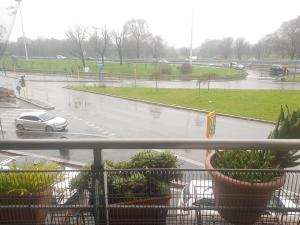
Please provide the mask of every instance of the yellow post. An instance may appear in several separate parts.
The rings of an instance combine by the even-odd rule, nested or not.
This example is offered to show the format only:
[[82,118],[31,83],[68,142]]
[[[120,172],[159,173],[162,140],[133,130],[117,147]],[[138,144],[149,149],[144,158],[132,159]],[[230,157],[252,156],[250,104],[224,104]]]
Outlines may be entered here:
[[[215,134],[216,124],[216,113],[214,112],[209,112],[207,116],[206,134],[206,138],[209,139],[213,138],[214,134]],[[207,149],[206,154],[207,157],[211,152],[211,149]]]

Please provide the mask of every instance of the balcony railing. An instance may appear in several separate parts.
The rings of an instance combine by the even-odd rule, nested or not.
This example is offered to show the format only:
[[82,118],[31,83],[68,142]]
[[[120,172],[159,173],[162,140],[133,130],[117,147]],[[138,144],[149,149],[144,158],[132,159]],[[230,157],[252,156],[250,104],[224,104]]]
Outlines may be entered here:
[[[114,170],[105,168],[102,153],[102,149],[110,149],[119,151],[131,149],[192,149],[201,151],[207,149],[229,149],[233,150],[246,149],[258,149],[279,150],[300,149],[300,140],[294,140],[177,140],[154,139],[148,140],[94,140],[6,140],[0,142],[0,150],[46,150],[69,149],[73,151],[79,150],[93,150],[94,164],[90,169],[50,171],[36,171],[0,170],[0,224],[15,224],[19,225],[48,224],[58,225],[65,224],[124,224],[131,225],[194,224],[232,224],[226,215],[234,215],[238,218],[233,224],[249,224],[249,215],[260,214],[256,224],[300,224],[300,172],[297,168],[290,170],[212,170],[202,168],[196,169],[151,169],[147,168]],[[258,174],[262,177],[283,177],[282,185],[278,185],[270,195],[266,205],[256,206],[249,204],[255,198],[265,202],[265,195],[261,187],[241,193],[228,194],[226,183],[230,179],[226,178],[219,194],[221,201],[216,199],[217,190],[213,187],[215,182],[210,173],[218,171],[222,174],[231,174],[254,177]],[[23,183],[35,176],[38,184],[39,179],[47,179],[39,174],[62,178],[51,189],[43,193],[19,196],[13,193],[7,194],[1,194],[1,186],[5,180],[18,175],[22,174]],[[81,175],[89,178],[89,183],[84,190],[79,191],[71,187],[70,183]],[[128,178],[137,179],[147,176],[147,182],[140,186],[132,187],[129,181],[125,186],[122,178]],[[162,181],[160,185],[153,185],[156,181],[172,180],[166,187]],[[230,202],[229,207],[219,203],[225,199]],[[241,195],[247,199],[244,203],[241,199]],[[135,195],[131,190],[135,187]],[[14,185],[14,179],[10,182]],[[157,187],[162,191],[156,191]]]

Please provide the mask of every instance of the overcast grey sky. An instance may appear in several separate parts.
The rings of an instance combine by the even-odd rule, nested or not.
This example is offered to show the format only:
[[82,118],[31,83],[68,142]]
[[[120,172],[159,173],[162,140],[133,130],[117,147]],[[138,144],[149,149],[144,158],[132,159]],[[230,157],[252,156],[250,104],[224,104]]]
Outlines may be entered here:
[[[119,30],[127,20],[134,18],[143,18],[149,23],[150,31],[154,34],[159,34],[171,45],[178,47],[189,46],[190,38],[191,16],[193,9],[194,17],[194,46],[199,46],[204,39],[220,39],[229,36],[235,38],[242,36],[252,43],[278,28],[282,22],[297,17],[300,13],[300,0],[184,0],[108,0],[104,1],[100,0],[23,0],[22,5],[23,18],[26,36],[32,39],[39,37],[52,37],[60,39],[65,38],[65,31],[76,24],[82,24],[91,27],[95,26],[100,27],[105,25],[110,28]],[[19,14],[12,32],[11,40],[16,40],[16,38],[22,35]]]

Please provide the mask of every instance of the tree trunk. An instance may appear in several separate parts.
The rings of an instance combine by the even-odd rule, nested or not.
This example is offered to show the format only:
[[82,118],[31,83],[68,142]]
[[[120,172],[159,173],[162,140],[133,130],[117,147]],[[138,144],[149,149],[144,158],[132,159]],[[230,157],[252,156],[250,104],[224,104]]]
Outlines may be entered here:
[[118,50],[119,58],[119,62],[122,67],[123,62],[122,59],[122,52],[119,48]]
[[101,54],[101,59],[103,67],[104,65],[104,56],[105,55]]
[[137,41],[136,50],[136,55],[139,60],[140,57],[140,46],[139,41]]
[[84,57],[81,57],[82,64],[83,66],[83,71],[86,66]]

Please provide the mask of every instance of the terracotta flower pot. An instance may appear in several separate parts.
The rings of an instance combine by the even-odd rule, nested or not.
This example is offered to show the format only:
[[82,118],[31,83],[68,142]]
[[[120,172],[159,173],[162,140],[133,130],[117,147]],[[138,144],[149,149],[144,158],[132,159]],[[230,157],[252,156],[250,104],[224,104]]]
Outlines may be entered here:
[[[263,212],[262,210],[258,210],[266,207],[270,201],[272,196],[277,189],[284,185],[286,178],[284,174],[273,181],[261,183],[251,183],[234,179],[224,175],[220,172],[216,171],[208,171],[212,178],[212,185],[214,196],[216,203],[216,207],[224,207],[224,210],[220,209],[219,214],[227,221],[233,224],[238,225],[247,225],[254,224],[260,217]],[[205,164],[207,169],[216,169],[212,166],[215,159],[216,154],[211,154],[206,158]],[[231,207],[231,210],[227,209]]]
[[0,194],[0,205],[21,205],[28,206],[28,208],[24,208],[0,209],[0,224],[7,225],[44,225],[48,210],[46,209],[38,209],[30,208],[31,205],[46,205],[50,204],[52,197],[52,191],[46,191],[44,192],[34,193],[25,195],[11,194]]
[[157,205],[158,207],[150,209],[140,208],[117,208],[109,210],[109,216],[110,224],[115,225],[119,224],[128,225],[140,225],[144,224],[155,225],[166,225],[166,220],[168,209],[159,208],[159,205],[165,206],[169,206],[171,197],[168,195],[166,196],[158,197],[154,197],[143,199],[131,201],[116,203],[111,205],[136,205],[149,206],[149,205],[153,206]]

